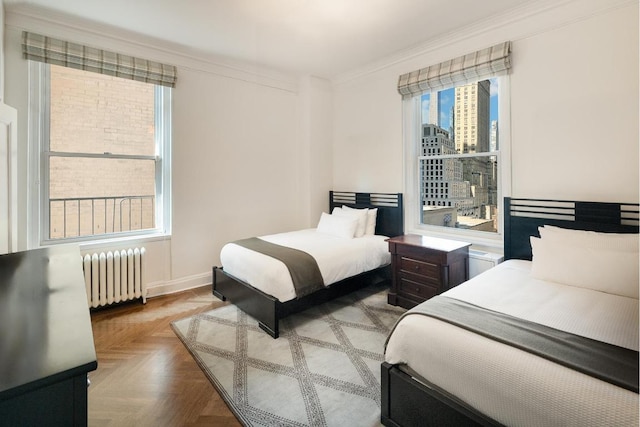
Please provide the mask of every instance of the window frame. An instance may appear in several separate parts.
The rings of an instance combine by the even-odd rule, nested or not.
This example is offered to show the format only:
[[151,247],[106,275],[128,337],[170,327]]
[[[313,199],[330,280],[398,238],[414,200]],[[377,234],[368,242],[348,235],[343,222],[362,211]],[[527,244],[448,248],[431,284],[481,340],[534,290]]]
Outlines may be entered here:
[[[28,192],[28,210],[27,217],[29,225],[27,232],[27,244],[30,249],[45,246],[73,243],[88,244],[169,236],[171,232],[171,179],[172,91],[170,87],[154,85],[154,94],[155,156],[100,154],[78,154],[61,153],[49,151],[50,65],[42,62],[28,60],[29,95]],[[49,161],[50,157],[85,157],[143,159],[155,161],[155,228],[86,236],[59,238],[53,239],[49,238]]]
[[[511,175],[510,82],[509,74],[498,74],[455,84],[458,86],[471,83],[489,78],[495,78],[499,81],[498,90],[498,134],[500,138],[499,150],[495,152],[468,154],[459,154],[460,159],[465,156],[476,157],[480,155],[497,155],[498,167],[498,204],[497,208],[499,213],[497,232],[486,232],[473,230],[422,224],[421,219],[421,181],[419,163],[422,128],[421,99],[423,92],[402,100],[404,165],[405,219],[406,229],[408,233],[428,234],[433,236],[458,240],[463,240],[478,246],[503,249],[504,214],[503,210],[504,198],[511,195]],[[445,87],[438,90],[449,89]]]

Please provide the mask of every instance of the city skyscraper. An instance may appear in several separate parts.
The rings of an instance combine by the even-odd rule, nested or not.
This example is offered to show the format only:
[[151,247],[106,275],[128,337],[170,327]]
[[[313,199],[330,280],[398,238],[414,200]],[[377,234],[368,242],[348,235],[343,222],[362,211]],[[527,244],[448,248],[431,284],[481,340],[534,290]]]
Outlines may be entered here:
[[427,123],[439,125],[440,121],[439,122],[440,114],[439,91],[432,91],[429,95],[430,102],[429,105],[429,117]]
[[453,116],[456,151],[461,154],[470,153],[486,152],[489,151],[490,130],[489,128],[490,100],[490,80],[484,80],[479,82],[457,87],[455,89],[455,101],[454,116]]

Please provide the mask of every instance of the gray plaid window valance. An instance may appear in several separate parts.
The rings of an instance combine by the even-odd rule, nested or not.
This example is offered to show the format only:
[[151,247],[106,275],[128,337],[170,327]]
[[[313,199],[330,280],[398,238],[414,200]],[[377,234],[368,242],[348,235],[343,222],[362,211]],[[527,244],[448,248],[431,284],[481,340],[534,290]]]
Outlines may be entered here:
[[429,91],[442,89],[496,75],[507,73],[511,66],[510,58],[511,52],[511,42],[505,42],[491,47],[434,65],[401,75],[398,81],[398,92],[406,98]]
[[171,87],[175,87],[176,77],[176,67],[156,62],[85,46],[25,31],[22,38],[23,57],[27,59],[119,77],[154,84]]

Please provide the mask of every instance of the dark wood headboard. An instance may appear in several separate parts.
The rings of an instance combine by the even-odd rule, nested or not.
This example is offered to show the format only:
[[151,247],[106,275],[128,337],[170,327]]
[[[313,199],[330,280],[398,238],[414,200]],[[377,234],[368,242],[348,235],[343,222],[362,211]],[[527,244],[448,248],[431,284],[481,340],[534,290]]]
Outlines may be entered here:
[[528,260],[532,258],[530,242],[530,236],[539,236],[538,227],[546,224],[566,228],[588,230],[602,232],[629,233],[639,233],[639,203],[614,203],[515,198],[504,198],[504,259],[524,259]]
[[365,208],[377,208],[377,220],[375,234],[393,237],[404,234],[404,218],[402,193],[364,193],[350,192],[330,191],[329,199],[330,212],[336,207],[347,206],[360,209]]

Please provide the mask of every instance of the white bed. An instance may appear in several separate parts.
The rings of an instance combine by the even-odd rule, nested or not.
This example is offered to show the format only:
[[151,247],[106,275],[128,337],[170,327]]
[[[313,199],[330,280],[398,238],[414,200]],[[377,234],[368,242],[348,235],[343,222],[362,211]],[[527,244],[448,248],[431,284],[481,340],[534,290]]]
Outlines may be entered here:
[[[303,251],[311,255],[316,261],[326,286],[371,270],[388,265],[390,258],[386,236],[374,235],[366,235],[356,238],[346,238],[326,233],[318,232],[316,228],[264,236],[260,236],[262,240]],[[290,273],[283,262],[269,256],[238,245],[234,243],[228,243],[221,250],[220,258],[226,272],[283,302],[297,298]]]
[[259,326],[274,338],[279,336],[279,320],[287,316],[369,285],[388,280],[390,259],[386,238],[404,233],[402,193],[363,193],[330,191],[329,196],[329,210],[332,214],[322,213],[317,228],[245,239],[228,243],[221,250],[222,267],[213,266],[212,271],[212,293],[221,299],[230,301],[258,321]]
[[[450,393],[477,411],[504,425],[622,426],[638,425],[638,394],[560,365],[545,359],[424,315],[407,315],[397,326],[389,340],[385,356],[386,362],[407,367],[414,376]],[[441,295],[446,296],[551,327],[637,351],[638,347],[638,299],[531,278],[531,261],[510,260]]]
[[639,426],[638,374],[639,221],[640,211],[638,203],[584,202],[580,201],[504,198],[504,263],[458,286],[415,307],[400,319],[388,340],[382,371],[381,422],[388,426],[447,426],[472,425],[495,426],[509,425],[524,426]]

